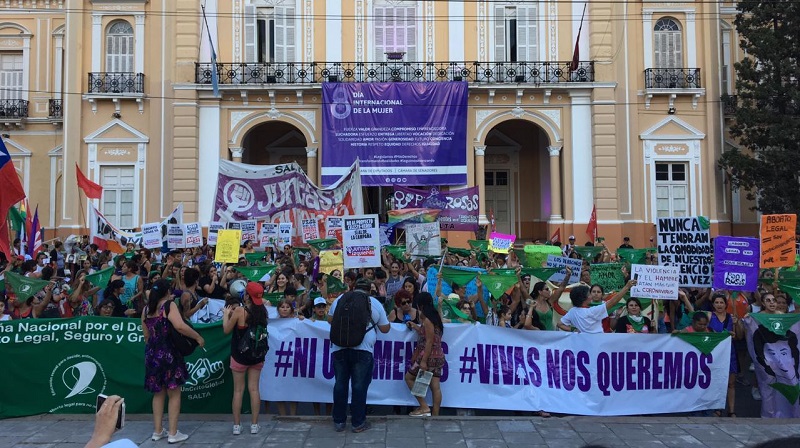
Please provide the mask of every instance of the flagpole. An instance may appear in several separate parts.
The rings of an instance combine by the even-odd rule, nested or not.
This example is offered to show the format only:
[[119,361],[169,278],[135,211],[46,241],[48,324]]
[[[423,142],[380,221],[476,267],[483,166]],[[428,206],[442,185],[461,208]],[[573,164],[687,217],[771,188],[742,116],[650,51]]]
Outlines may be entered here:
[[219,97],[219,82],[217,68],[216,53],[207,19],[205,12],[205,4],[202,4],[201,7],[203,19],[208,37],[209,41],[209,45],[211,50],[211,72],[212,90],[215,97]]

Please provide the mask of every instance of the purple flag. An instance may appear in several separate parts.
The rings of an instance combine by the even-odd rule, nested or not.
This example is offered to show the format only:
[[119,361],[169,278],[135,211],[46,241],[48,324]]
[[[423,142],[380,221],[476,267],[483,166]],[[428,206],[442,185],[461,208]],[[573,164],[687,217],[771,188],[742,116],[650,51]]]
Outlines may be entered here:
[[430,189],[417,189],[394,185],[393,201],[395,209],[420,208],[439,209],[443,211],[438,215],[438,220],[441,230],[472,231],[477,230],[478,222],[479,192],[478,187],[471,187],[443,192],[437,186]]
[[757,290],[760,256],[759,239],[739,237],[720,236],[714,239],[714,271],[713,288],[718,289],[723,289],[743,291],[753,291]]
[[399,183],[410,185],[462,185],[467,183],[466,123],[468,86],[466,82],[398,82],[394,83],[323,83],[322,184],[329,185],[345,173],[355,159],[359,158],[363,186],[387,186]]

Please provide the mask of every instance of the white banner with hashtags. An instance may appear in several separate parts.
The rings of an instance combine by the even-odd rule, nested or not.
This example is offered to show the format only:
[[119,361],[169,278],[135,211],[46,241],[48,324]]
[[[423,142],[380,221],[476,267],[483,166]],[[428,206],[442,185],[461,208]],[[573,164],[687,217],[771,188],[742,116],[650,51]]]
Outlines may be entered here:
[[[724,408],[729,373],[731,344],[727,338],[706,354],[684,340],[669,335],[615,334],[594,335],[562,332],[517,330],[474,324],[445,324],[443,346],[447,361],[441,379],[444,407],[540,411],[585,415],[626,415],[685,412]],[[291,319],[274,319],[269,324],[269,352],[261,375],[260,388],[262,400],[331,403],[334,373],[328,337],[330,326],[325,322]],[[368,403],[383,405],[417,405],[403,380],[417,339],[416,333],[399,324],[393,324],[389,334],[379,334],[374,353],[375,359],[373,378],[368,395]]]

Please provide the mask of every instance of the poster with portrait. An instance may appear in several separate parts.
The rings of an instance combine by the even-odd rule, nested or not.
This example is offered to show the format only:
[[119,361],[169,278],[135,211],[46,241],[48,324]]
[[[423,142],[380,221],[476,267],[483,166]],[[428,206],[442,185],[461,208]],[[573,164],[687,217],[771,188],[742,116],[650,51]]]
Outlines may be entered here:
[[748,349],[755,371],[761,396],[761,418],[800,418],[800,346],[797,341],[800,334],[800,314],[769,314],[761,312],[750,314],[742,320],[746,331],[746,338]]

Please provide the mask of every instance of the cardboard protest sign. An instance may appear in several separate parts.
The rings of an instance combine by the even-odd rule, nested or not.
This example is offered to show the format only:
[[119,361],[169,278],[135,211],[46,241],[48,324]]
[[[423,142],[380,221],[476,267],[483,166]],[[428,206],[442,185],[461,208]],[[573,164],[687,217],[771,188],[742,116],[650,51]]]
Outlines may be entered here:
[[315,219],[301,219],[302,233],[302,240],[307,243],[310,240],[320,239],[319,226],[319,222]]
[[[564,257],[560,256],[548,255],[546,262],[547,267],[569,267],[571,270],[571,274],[568,283],[572,284],[579,282],[582,268],[582,260]],[[549,280],[555,283],[562,282],[566,275],[566,270],[562,269],[551,276]]]
[[504,234],[496,232],[492,232],[490,235],[488,250],[493,252],[498,253],[508,254],[513,245],[517,235],[508,234]]
[[597,263],[595,264],[591,264],[590,275],[591,273],[591,283],[601,285],[606,293],[613,291],[620,291],[625,284],[625,279],[622,270],[624,263]]
[[343,231],[344,265],[345,269],[355,268],[376,267],[381,266],[380,249],[379,222],[378,214],[366,215],[346,216],[343,220]]
[[257,220],[246,220],[240,222],[240,228],[242,232],[241,239],[242,237],[242,243],[249,241],[256,245],[258,240],[257,231]]
[[680,268],[677,266],[666,266],[642,265],[634,264],[632,267],[632,278],[637,280],[637,285],[631,288],[630,295],[632,297],[653,299],[674,300],[678,300],[678,293],[680,277]]
[[406,234],[406,252],[413,255],[429,256],[433,256],[437,257],[441,255],[441,250],[440,227],[437,222],[429,223],[407,224],[405,228]]
[[221,263],[238,263],[241,235],[241,230],[222,229],[218,231],[217,242],[214,261]]
[[760,232],[761,244],[761,268],[788,267],[794,266],[796,257],[795,244],[795,231],[797,223],[797,214],[781,214],[779,215],[762,215],[761,220]]
[[148,249],[160,248],[162,246],[161,225],[160,223],[149,223],[142,225],[142,246]]
[[714,288],[743,291],[757,291],[760,257],[759,240],[755,238],[720,236],[714,239],[714,277],[713,284]]
[[342,240],[342,216],[327,216],[325,222],[326,234],[326,238],[334,238],[338,239],[341,244]]
[[547,259],[548,255],[562,256],[562,252],[559,247],[550,245],[527,245],[523,247],[527,259],[524,263],[526,267],[542,268]]
[[218,221],[209,222],[207,243],[211,246],[216,246],[217,243],[218,231],[226,228],[225,223]]
[[180,224],[167,224],[167,246],[171,249],[175,249],[186,248],[185,243],[183,226]]
[[712,271],[713,265],[709,231],[710,223],[706,217],[673,217],[669,218],[658,218],[658,248],[659,266],[675,266],[679,267],[680,285],[691,287],[710,287],[712,283]]
[[282,250],[286,246],[291,246],[292,240],[292,234],[293,226],[291,222],[281,222],[278,226],[278,234],[277,249]]
[[184,224],[184,244],[186,248],[198,247],[202,246],[202,228],[199,222],[195,222],[193,223],[188,223]]
[[260,230],[259,245],[264,248],[270,247],[274,248],[276,243],[278,239],[278,224],[269,222],[262,222]]

